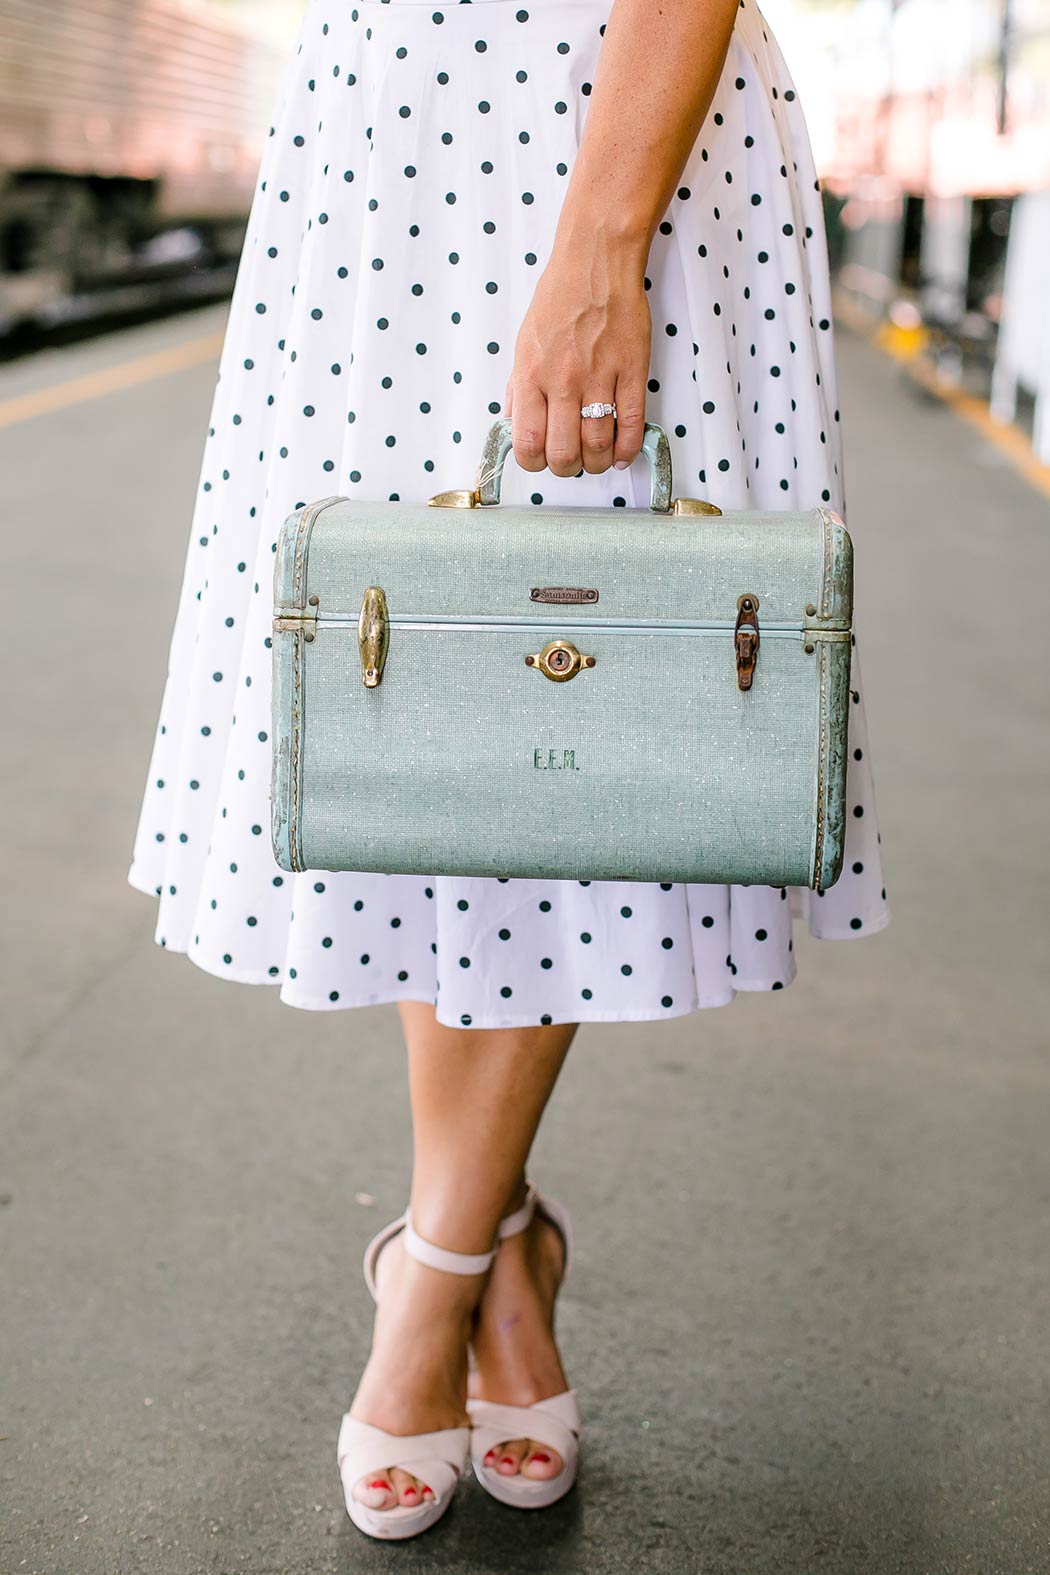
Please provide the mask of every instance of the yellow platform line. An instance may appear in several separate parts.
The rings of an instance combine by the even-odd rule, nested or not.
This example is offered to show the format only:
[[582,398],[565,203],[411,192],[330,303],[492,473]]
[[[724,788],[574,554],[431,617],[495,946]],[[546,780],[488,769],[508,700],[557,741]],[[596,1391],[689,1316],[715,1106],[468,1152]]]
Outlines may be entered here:
[[940,377],[925,363],[917,358],[924,336],[921,330],[910,332],[896,329],[892,324],[882,322],[875,325],[847,296],[836,293],[834,305],[836,318],[897,362],[915,382],[950,408],[1004,455],[1031,486],[1045,496],[1050,497],[1050,467],[1038,458],[1027,435],[1017,426],[998,421],[993,415],[987,402],[962,390],[951,379]]
[[122,391],[218,359],[223,343],[223,332],[124,361],[113,366],[0,402],[0,428],[8,427]]

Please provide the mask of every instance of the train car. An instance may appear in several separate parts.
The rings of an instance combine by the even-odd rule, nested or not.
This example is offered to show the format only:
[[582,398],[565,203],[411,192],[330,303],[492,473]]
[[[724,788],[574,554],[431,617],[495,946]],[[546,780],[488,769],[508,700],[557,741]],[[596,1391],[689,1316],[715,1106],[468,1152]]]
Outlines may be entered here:
[[195,10],[174,0],[0,0],[0,281],[10,292],[18,278],[73,293],[101,277],[116,276],[142,245],[177,230],[219,255],[232,255],[242,232],[282,57],[273,43],[198,5]]
[[878,312],[908,294],[919,304],[925,321],[948,330],[969,319],[993,328],[999,317],[1011,216],[1019,200],[1050,190],[1050,7],[1047,0],[916,0],[895,0],[888,6],[867,6],[843,17],[835,68],[829,75],[837,101],[834,150],[823,173],[824,192],[833,200],[840,283]]

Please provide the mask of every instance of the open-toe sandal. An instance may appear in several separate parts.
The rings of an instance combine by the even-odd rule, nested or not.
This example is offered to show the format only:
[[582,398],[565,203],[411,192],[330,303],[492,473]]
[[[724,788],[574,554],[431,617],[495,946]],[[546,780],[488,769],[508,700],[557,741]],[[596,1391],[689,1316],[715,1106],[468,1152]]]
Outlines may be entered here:
[[[482,1487],[501,1503],[520,1508],[544,1508],[556,1502],[572,1488],[577,1474],[582,1426],[576,1392],[572,1388],[526,1407],[468,1398],[467,1408],[472,1424],[470,1450],[474,1473]],[[552,1478],[536,1479],[515,1475],[504,1475],[485,1464],[485,1457],[499,1445],[516,1438],[530,1438],[541,1442],[562,1457],[562,1469]],[[501,1222],[499,1234],[501,1240],[528,1228],[536,1211],[552,1222],[563,1237],[565,1253],[559,1288],[565,1283],[572,1262],[572,1232],[569,1214],[560,1204],[541,1195],[530,1183],[524,1206]]]
[[[466,1425],[415,1435],[394,1435],[345,1413],[338,1436],[337,1457],[348,1515],[357,1527],[370,1536],[387,1540],[400,1540],[417,1535],[436,1523],[449,1508],[459,1479],[466,1471],[469,1459],[471,1428]],[[434,1245],[417,1234],[407,1209],[403,1216],[379,1232],[366,1249],[364,1263],[365,1278],[373,1297],[377,1297],[375,1270],[381,1250],[394,1235],[402,1234],[404,1250],[428,1266],[450,1273],[469,1275],[484,1273],[492,1263],[496,1249],[477,1255],[452,1252]],[[434,1496],[418,1505],[399,1505],[386,1509],[372,1508],[354,1497],[354,1487],[371,1473],[386,1473],[398,1466],[423,1481]]]

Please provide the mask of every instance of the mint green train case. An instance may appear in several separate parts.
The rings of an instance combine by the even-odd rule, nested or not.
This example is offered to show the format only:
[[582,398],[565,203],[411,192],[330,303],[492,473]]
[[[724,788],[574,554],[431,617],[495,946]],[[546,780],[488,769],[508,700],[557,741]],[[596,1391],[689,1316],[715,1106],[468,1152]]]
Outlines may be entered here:
[[651,472],[649,508],[558,508],[500,505],[499,479],[512,442],[506,417],[489,431],[473,487],[416,503],[328,498],[296,510],[280,529],[274,574],[272,844],[280,868],[559,879],[832,886],[843,856],[852,610],[852,543],[834,511],[719,513],[712,503],[671,497],[671,459],[666,433],[647,422],[643,450]]

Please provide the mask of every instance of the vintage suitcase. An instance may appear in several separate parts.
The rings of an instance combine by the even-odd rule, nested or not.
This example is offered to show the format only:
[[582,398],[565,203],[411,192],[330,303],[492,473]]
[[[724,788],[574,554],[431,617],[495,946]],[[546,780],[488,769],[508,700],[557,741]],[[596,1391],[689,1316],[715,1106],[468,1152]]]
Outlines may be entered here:
[[650,470],[650,508],[501,506],[498,480],[511,448],[510,420],[503,417],[489,431],[473,489],[439,494],[423,504],[329,498],[299,509],[281,527],[274,574],[272,843],[280,868],[536,878],[831,886],[840,872],[843,847],[852,606],[852,544],[842,521],[833,511],[721,514],[712,503],[671,497],[671,452],[663,429],[647,422],[643,451]]

